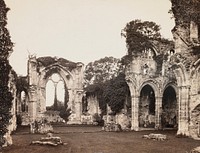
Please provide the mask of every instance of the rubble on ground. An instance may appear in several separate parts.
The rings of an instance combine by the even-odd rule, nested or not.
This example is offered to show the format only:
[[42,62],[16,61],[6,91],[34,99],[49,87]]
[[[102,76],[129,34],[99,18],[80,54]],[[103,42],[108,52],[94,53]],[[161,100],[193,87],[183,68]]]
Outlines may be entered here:
[[167,136],[162,134],[156,134],[152,133],[148,135],[143,135],[143,138],[147,139],[151,139],[161,141],[167,140]]
[[63,143],[60,137],[56,137],[51,134],[53,133],[48,133],[46,137],[41,137],[41,139],[36,141],[32,141],[31,144],[47,145],[53,146],[64,145],[68,145],[65,143]]

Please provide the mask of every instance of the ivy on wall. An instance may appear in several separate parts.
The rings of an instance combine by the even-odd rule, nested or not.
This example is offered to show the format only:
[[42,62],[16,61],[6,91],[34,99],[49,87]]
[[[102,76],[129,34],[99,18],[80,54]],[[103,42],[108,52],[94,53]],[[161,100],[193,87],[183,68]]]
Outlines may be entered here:
[[12,106],[12,102],[13,98],[12,94],[10,91],[8,86],[9,82],[9,75],[11,71],[11,67],[8,60],[8,55],[9,57],[10,52],[12,52],[13,43],[11,41],[10,37],[9,32],[6,27],[7,23],[7,18],[6,16],[9,9],[7,8],[5,3],[4,0],[0,0],[0,148],[5,142],[4,136],[8,130],[7,128],[9,124],[10,120],[12,116],[10,111],[11,111]]
[[64,67],[70,71],[71,71],[77,67],[77,63],[75,63],[71,61],[67,60],[63,58],[55,58],[48,56],[44,56],[46,57],[41,57],[37,58],[37,60],[39,64],[40,65],[46,67],[47,67],[53,64],[57,64],[56,63]]
[[171,10],[170,12],[174,14],[176,24],[179,25],[189,24],[191,22],[189,21],[194,21],[196,23],[200,23],[200,1],[198,0],[171,0],[172,6]]

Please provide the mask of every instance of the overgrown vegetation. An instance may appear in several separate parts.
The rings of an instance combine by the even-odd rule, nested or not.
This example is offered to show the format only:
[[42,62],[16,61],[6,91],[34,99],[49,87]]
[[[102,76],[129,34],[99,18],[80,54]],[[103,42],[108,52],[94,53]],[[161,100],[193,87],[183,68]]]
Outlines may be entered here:
[[128,55],[131,56],[140,56],[143,51],[149,49],[153,48],[151,40],[160,40],[161,38],[160,30],[160,26],[153,22],[147,21],[143,21],[136,19],[138,20],[134,20],[128,23],[124,29],[122,29],[121,35],[125,37],[126,39],[126,43],[128,51]]
[[154,52],[156,48],[158,52],[157,56],[155,52],[153,57],[157,64],[157,74],[161,73],[162,64],[164,60],[167,60],[168,52],[172,49],[174,48],[174,42],[167,39],[161,37],[160,30],[160,26],[153,22],[149,21],[142,21],[137,19],[127,23],[126,27],[122,30],[121,35],[125,37],[126,39],[126,43],[128,51],[127,50],[127,55],[126,55],[121,59],[121,63],[126,66],[127,65],[135,58],[143,56],[144,52],[150,50]]
[[[130,104],[131,99],[130,98],[130,93],[129,88],[125,80],[125,75],[124,73],[120,73],[118,76],[110,80],[103,83],[91,85],[86,88],[86,97],[93,96],[97,96],[98,102],[99,100],[99,105],[103,115],[107,113],[107,104],[110,106],[113,113],[114,114],[118,113],[119,112],[124,108],[126,100],[128,104]],[[129,105],[126,106],[130,107],[131,106]]]
[[119,73],[123,71],[123,67],[120,62],[120,59],[119,59],[112,57],[105,57],[90,63],[86,65],[84,79],[84,87],[91,85],[102,83],[111,79],[114,77],[116,77]]
[[[176,27],[181,27],[185,29],[184,37],[181,37],[188,46],[189,47],[191,47],[191,52],[190,50],[191,56],[198,58],[197,59],[200,57],[200,51],[199,53],[200,48],[199,44],[200,40],[200,1],[198,0],[171,0],[172,6],[170,12],[171,13],[173,14],[176,24],[174,30],[176,30]],[[198,34],[198,39],[193,39],[191,40],[190,36],[190,32],[191,32],[189,28],[191,23],[195,24],[197,26]],[[189,62],[191,62],[190,60]]]
[[[120,73],[124,71],[124,67],[122,65],[120,60],[112,57],[105,57],[90,63],[86,66],[84,81],[85,79],[85,82],[86,99],[90,96],[96,96],[98,100],[100,109],[101,109],[102,113],[102,115],[106,114],[107,108],[107,103],[105,99],[106,94],[105,93],[106,89],[110,87],[111,83],[109,83],[110,81],[115,79]],[[119,106],[115,106],[113,107],[112,107],[114,112],[116,111],[115,108]],[[117,103],[113,103],[114,106]],[[83,107],[84,109],[85,111],[85,107]]]
[[38,64],[42,66],[47,67],[53,64],[56,64],[57,63],[61,65],[71,71],[72,70],[76,68],[77,67],[77,63],[75,63],[71,61],[67,60],[63,58],[55,58],[48,56],[44,57],[41,57],[37,58]]
[[117,113],[119,113],[123,108],[128,106],[130,107],[131,100],[130,95],[130,91],[125,79],[125,75],[124,73],[120,73],[116,78],[114,78],[107,82],[106,86],[104,90],[103,95],[104,100],[110,107],[114,114]]
[[8,82],[9,84],[9,75],[11,71],[11,67],[9,63],[8,58],[9,55],[12,50],[13,44],[11,41],[10,35],[9,32],[6,27],[7,23],[7,13],[9,9],[8,7],[7,9],[5,2],[2,0],[0,0],[0,149],[5,142],[4,136],[8,130],[7,128],[10,122],[11,116],[12,118],[11,113],[12,101],[13,99],[12,94],[9,89]]
[[175,18],[175,21],[177,25],[181,25],[188,24],[191,22],[189,21],[194,21],[196,23],[200,23],[200,1],[198,0],[171,0],[172,6],[170,13],[171,12],[172,12]]

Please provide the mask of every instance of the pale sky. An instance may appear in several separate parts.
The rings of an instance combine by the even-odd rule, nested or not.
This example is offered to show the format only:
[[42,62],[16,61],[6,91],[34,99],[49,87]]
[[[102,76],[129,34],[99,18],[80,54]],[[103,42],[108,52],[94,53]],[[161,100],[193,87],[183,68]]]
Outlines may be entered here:
[[92,61],[108,56],[112,56],[118,58],[120,58],[126,54],[126,48],[125,39],[120,36],[121,30],[125,27],[127,23],[133,20],[138,19],[157,22],[156,23],[162,27],[161,32],[164,38],[172,38],[171,30],[174,25],[174,21],[168,12],[171,6],[170,0],[5,0],[7,6],[11,9],[8,14],[8,27],[13,42],[15,43],[14,50],[10,58],[10,62],[15,71],[19,74],[23,75],[27,75],[27,61],[29,53],[38,55],[36,57],[45,56],[58,56],[76,62],[82,62],[86,64]]

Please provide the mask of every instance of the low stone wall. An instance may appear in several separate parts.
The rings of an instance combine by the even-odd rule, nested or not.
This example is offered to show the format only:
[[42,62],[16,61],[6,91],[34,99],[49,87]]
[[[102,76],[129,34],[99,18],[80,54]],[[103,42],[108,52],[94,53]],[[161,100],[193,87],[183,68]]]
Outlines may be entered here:
[[113,123],[107,123],[107,125],[106,123],[102,129],[103,131],[110,132],[117,132],[122,131],[121,126],[119,124]]
[[121,113],[117,115],[116,116],[116,123],[120,125],[122,130],[129,130],[131,127],[131,118],[130,118],[125,114]]
[[88,125],[93,124],[93,119],[92,115],[81,115],[81,123],[84,124],[90,124]]

